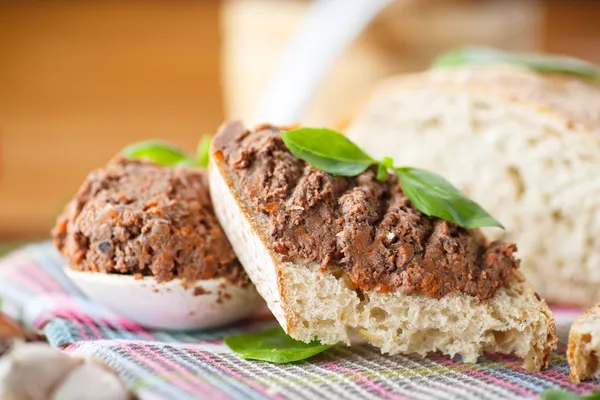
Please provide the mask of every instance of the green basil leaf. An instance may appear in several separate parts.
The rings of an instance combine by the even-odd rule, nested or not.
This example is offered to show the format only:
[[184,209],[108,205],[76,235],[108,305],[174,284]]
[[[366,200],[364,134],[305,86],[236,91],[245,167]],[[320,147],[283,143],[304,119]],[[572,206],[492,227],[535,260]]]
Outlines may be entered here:
[[159,165],[167,166],[184,165],[191,163],[189,157],[179,149],[167,143],[159,141],[147,141],[134,144],[127,147],[121,152],[125,157],[135,159],[147,159]]
[[283,131],[281,134],[283,140],[288,149],[297,157],[307,162],[311,165],[323,171],[333,175],[348,176],[355,176],[365,171],[375,161],[341,133],[325,128],[302,128],[288,131]]
[[212,137],[209,135],[205,135],[201,140],[198,145],[197,150],[197,158],[199,165],[205,168],[208,167],[209,161],[210,148],[212,140]]
[[551,55],[532,53],[511,53],[491,48],[479,47],[467,47],[463,48],[455,49],[443,54],[434,60],[432,67],[436,68],[443,67],[456,67],[466,65],[473,65],[513,64],[523,66],[530,69],[542,72],[555,72],[571,74],[587,78],[595,81],[600,82],[600,68],[591,63],[578,59],[565,56]]
[[261,332],[245,334],[229,337],[224,340],[225,344],[232,350],[244,358],[249,359],[265,361],[279,364],[292,362],[306,359],[333,347],[336,345],[323,345],[316,340],[310,343],[306,343],[295,340],[286,334],[281,327]]
[[468,229],[473,229],[486,226],[504,227],[479,205],[463,195],[445,179],[438,175],[428,171],[409,167],[396,168],[402,190],[414,206],[423,213],[429,216],[434,216],[456,224]]
[[591,395],[584,396],[571,392],[559,390],[548,389],[541,393],[541,399],[544,400],[600,400],[600,391],[594,391]]
[[388,169],[394,168],[393,167],[393,159],[389,157],[385,157],[382,161],[378,163],[378,168],[376,178],[379,181],[385,181],[388,177]]
[[194,159],[190,157],[188,157],[170,166],[177,167],[197,168],[202,167],[197,160]]

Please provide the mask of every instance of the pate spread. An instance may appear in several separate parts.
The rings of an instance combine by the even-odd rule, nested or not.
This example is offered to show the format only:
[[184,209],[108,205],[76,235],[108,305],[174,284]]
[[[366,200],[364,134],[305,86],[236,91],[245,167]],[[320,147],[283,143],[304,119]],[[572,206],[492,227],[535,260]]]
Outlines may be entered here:
[[55,245],[66,258],[70,267],[77,270],[110,273],[131,274],[137,277],[152,276],[159,282],[180,278],[186,282],[219,277],[228,278],[233,284],[244,285],[248,283],[248,277],[238,261],[214,214],[209,195],[207,177],[203,171],[180,168],[163,167],[148,161],[127,160],[122,158],[106,168],[94,171],[89,174],[81,188],[59,219],[53,232]]
[[271,248],[286,260],[303,263],[316,262],[325,270],[344,273],[362,290],[399,291],[405,294],[421,294],[438,297],[458,291],[486,300],[493,296],[496,290],[510,280],[520,264],[513,254],[517,249],[515,244],[497,241],[489,244],[479,230],[468,230],[438,218],[426,216],[417,210],[403,193],[396,176],[391,174],[385,182],[377,181],[374,167],[355,177],[332,176],[311,166],[288,151],[280,136],[280,129],[269,126],[261,126],[254,132],[247,131],[239,124],[231,123],[226,125],[214,139],[214,155],[224,161],[237,178],[240,192],[247,197],[248,206],[266,217]]

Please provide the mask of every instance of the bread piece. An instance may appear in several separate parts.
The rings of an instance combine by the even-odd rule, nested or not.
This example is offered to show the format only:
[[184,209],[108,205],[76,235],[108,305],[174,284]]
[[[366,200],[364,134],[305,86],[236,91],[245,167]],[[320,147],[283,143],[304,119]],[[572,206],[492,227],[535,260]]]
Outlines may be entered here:
[[425,168],[442,174],[461,190],[483,206],[507,228],[505,232],[495,229],[485,231],[491,239],[500,238],[518,243],[523,272],[541,296],[548,301],[588,306],[600,301],[600,220],[598,210],[600,201],[600,86],[576,77],[554,74],[542,74],[518,67],[496,66],[492,67],[467,67],[433,70],[417,74],[394,77],[383,82],[345,131],[349,137],[374,157],[392,156],[397,164]]
[[600,377],[600,304],[597,304],[584,314],[577,318],[570,330],[569,337],[567,355],[568,361],[570,368],[570,379],[572,382],[579,383],[583,380],[594,377]]
[[[533,371],[547,367],[550,350],[555,349],[557,342],[553,315],[544,301],[540,299],[520,273],[508,285],[497,290],[494,297],[486,302],[480,302],[477,298],[457,292],[438,298],[421,295],[406,295],[399,292],[384,293],[374,290],[358,291],[346,275],[329,273],[315,263],[300,259],[286,261],[274,250],[266,218],[263,214],[255,212],[231,167],[224,161],[222,153],[213,151],[210,174],[210,188],[216,214],[238,257],[259,292],[285,331],[294,338],[307,342],[317,337],[325,344],[341,343],[351,344],[351,335],[357,333],[385,353],[416,353],[424,355],[433,350],[453,356],[460,353],[464,362],[475,362],[484,351],[516,354],[525,358],[525,367]],[[238,123],[229,123],[222,130],[244,128]]]

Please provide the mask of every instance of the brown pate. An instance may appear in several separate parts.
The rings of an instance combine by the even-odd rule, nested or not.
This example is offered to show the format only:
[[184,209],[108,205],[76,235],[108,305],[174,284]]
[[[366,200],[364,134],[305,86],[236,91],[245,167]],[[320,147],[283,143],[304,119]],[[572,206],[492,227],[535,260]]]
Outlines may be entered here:
[[237,178],[240,190],[247,198],[248,206],[267,218],[271,248],[286,260],[297,262],[315,262],[321,265],[323,271],[335,272],[341,268],[360,290],[397,291],[406,294],[421,294],[438,297],[457,291],[477,297],[483,301],[492,297],[497,289],[512,279],[513,273],[520,264],[513,254],[517,249],[515,244],[498,241],[489,244],[479,230],[468,230],[438,218],[426,216],[417,210],[403,193],[396,176],[391,174],[385,182],[376,181],[376,170],[372,168],[355,177],[338,177],[318,170],[290,153],[281,139],[279,127],[261,126],[251,133],[238,122],[226,123],[214,139],[214,157],[224,161]]
[[236,285],[245,285],[250,281],[236,257],[214,214],[208,188],[207,176],[204,171],[160,166],[148,161],[138,161],[119,158],[110,166],[90,173],[76,195],[59,218],[53,233],[55,245],[68,261],[68,265],[76,270],[123,274],[131,274],[136,277],[153,276],[159,282],[180,278],[189,283],[199,280],[224,277]]

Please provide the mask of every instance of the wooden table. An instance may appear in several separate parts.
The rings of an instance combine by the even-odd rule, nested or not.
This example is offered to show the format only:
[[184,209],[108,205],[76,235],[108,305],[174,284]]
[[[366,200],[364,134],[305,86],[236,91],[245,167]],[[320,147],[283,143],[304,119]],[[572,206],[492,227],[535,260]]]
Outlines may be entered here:
[[182,2],[109,2],[0,2],[0,240],[46,236],[57,215],[91,169],[102,166],[121,148],[131,142],[151,138],[164,138],[192,151],[201,135],[214,132],[223,118],[219,81],[218,1]]

